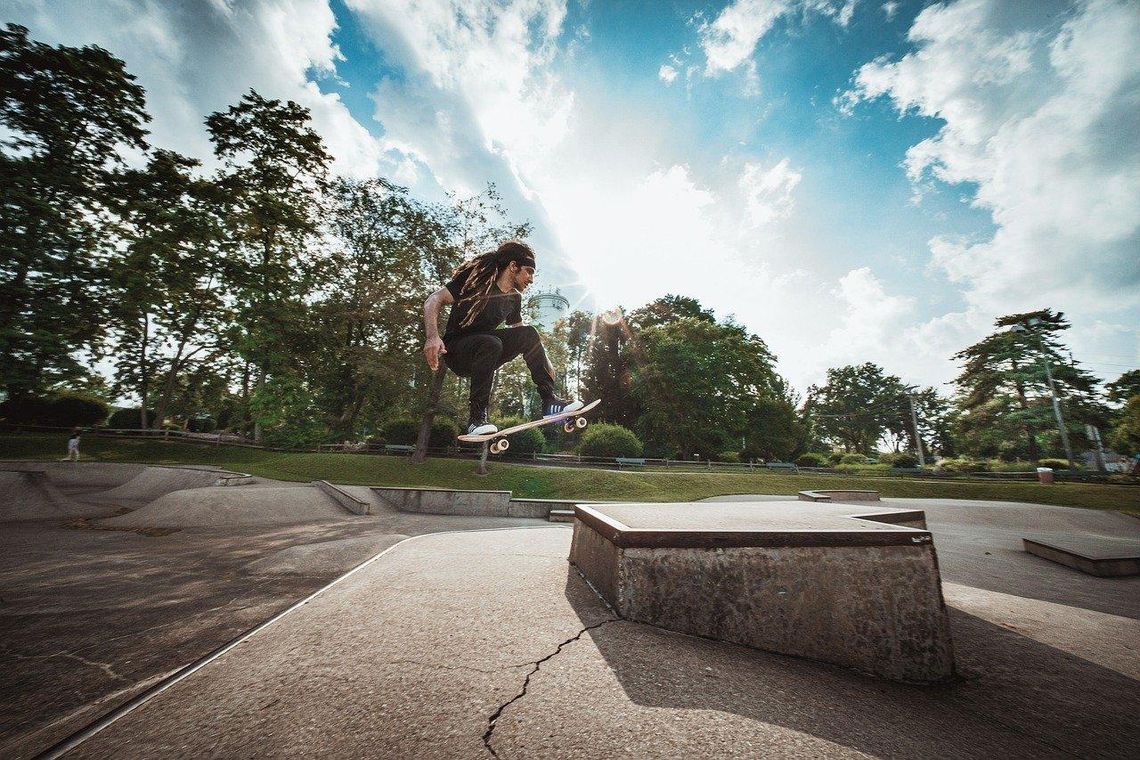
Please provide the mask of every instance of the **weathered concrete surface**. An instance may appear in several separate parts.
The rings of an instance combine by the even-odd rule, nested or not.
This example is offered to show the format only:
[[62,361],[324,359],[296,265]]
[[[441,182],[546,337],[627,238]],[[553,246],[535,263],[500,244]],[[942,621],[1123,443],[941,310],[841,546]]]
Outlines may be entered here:
[[[489,757],[483,741],[491,716],[520,692],[537,663],[588,627],[605,621],[611,615],[583,583],[568,585],[564,528],[536,528],[417,538],[398,546],[399,560],[386,555],[85,742],[68,757],[426,757]],[[518,615],[540,598],[543,611]]]
[[578,506],[570,559],[623,618],[687,633],[842,665],[896,680],[927,682],[947,679],[954,674],[953,652],[934,548],[926,531],[846,517],[854,510],[837,505],[710,503]]
[[1140,540],[1132,540],[1091,536],[1071,536],[1067,537],[1023,537],[1023,544],[1027,552],[1098,577],[1119,577],[1140,575]]
[[[1012,607],[984,592],[952,616],[966,678],[933,687],[918,687],[869,678],[848,670],[614,619],[564,561],[570,538],[568,529],[549,528],[431,536],[397,546],[378,560],[161,694],[80,746],[70,757],[491,757],[507,758],[718,757],[1131,758],[1140,736],[1135,716],[1140,704],[1133,679],[1093,661],[1077,636],[1058,650],[1063,635],[1031,599]],[[1015,631],[1031,619],[1039,620],[1033,636],[1054,635],[1049,645]]]
[[0,521],[30,520],[67,517],[79,514],[82,510],[52,484],[43,470],[0,470]]
[[[336,517],[324,521],[278,522],[239,525],[231,512],[209,525],[197,524],[172,532],[107,526],[94,521],[48,520],[0,523],[0,757],[30,757],[146,689],[157,680],[256,625],[401,539],[424,532],[542,524],[535,520],[445,517],[397,513],[374,503],[375,517],[357,517],[326,504]],[[92,516],[107,514],[108,504],[82,501],[87,494],[124,483],[143,469],[139,465],[68,464],[59,471],[72,497]],[[183,494],[257,500],[259,491],[269,495],[265,507],[281,516],[298,507],[295,497],[314,488],[259,480],[258,485],[190,490]],[[370,498],[369,488],[345,486],[356,498]],[[93,474],[90,484],[83,481],[84,471]],[[50,468],[53,463],[23,463]]]
[[125,515],[99,520],[99,526],[120,528],[193,527],[264,525],[360,518],[349,514],[321,490],[312,486],[297,485],[274,487],[199,487],[165,494],[147,505]]
[[398,511],[425,514],[500,517],[510,517],[510,505],[511,493],[507,491],[489,491],[442,489],[425,489],[382,487],[372,487],[373,492],[385,502]]

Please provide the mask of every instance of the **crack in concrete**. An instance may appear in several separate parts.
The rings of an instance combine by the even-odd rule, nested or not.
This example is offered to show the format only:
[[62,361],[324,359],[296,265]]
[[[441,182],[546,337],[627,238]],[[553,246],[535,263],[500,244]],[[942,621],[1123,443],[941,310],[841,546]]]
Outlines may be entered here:
[[572,637],[560,643],[554,651],[533,663],[532,670],[526,675],[521,690],[512,698],[498,707],[488,720],[488,727],[482,738],[483,744],[491,755],[497,759],[497,754],[491,745],[492,736],[498,720],[506,708],[526,695],[532,676],[538,672],[542,664],[559,654],[564,647],[580,639],[583,634],[607,624],[620,621],[622,619],[614,617],[583,628]]
[[44,661],[59,658],[66,658],[75,660],[83,664],[102,670],[110,679],[130,683],[130,679],[115,672],[112,664],[89,660],[71,652],[59,652],[42,655],[26,655],[8,651],[4,655],[20,660],[35,660]]

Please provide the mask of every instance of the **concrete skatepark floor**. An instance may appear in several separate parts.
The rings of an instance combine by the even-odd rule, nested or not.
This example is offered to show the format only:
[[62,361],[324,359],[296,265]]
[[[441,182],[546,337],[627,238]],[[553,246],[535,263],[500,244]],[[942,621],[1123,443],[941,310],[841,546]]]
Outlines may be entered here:
[[[1094,578],[1019,551],[1023,529],[1140,534],[1140,521],[1120,515],[1050,507],[891,499],[883,504],[925,510],[940,561],[961,678],[938,688],[899,685],[819,663],[784,657],[617,620],[566,562],[571,530],[536,520],[415,515],[378,509],[367,518],[324,511],[319,502],[286,521],[255,520],[216,505],[225,490],[201,484],[203,525],[184,524],[166,535],[146,535],[145,506],[166,496],[147,491],[149,502],[131,505],[128,485],[143,469],[81,472],[25,462],[21,467],[45,469],[60,494],[96,516],[79,528],[58,516],[0,523],[1,756],[31,757],[182,667],[290,606],[386,548],[386,553],[78,746],[68,757],[216,756],[569,757],[819,756],[976,757],[1132,756],[1139,743],[1140,578]],[[294,489],[298,503],[312,498],[307,486],[258,482],[239,488]],[[120,507],[136,506],[134,525],[103,524]],[[179,489],[182,514],[197,514],[194,499]],[[97,497],[114,488],[124,497],[122,506]]]

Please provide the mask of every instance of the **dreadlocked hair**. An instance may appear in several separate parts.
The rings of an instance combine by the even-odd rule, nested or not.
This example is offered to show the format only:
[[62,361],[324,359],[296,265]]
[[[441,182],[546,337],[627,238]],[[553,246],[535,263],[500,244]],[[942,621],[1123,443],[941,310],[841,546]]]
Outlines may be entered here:
[[463,263],[456,270],[452,278],[458,278],[466,273],[467,277],[460,291],[459,301],[472,301],[470,309],[459,326],[465,328],[471,325],[482,312],[492,298],[498,296],[494,292],[496,281],[503,269],[513,261],[523,266],[535,266],[535,255],[533,249],[525,243],[515,240],[502,243],[496,250],[479,255]]

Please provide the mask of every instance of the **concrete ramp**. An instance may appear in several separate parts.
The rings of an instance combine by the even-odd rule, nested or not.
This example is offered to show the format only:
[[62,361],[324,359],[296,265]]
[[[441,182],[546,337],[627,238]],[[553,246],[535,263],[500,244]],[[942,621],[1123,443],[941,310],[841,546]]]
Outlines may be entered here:
[[68,517],[83,513],[81,508],[57,490],[48,479],[45,471],[27,470],[2,470],[0,474],[0,521],[11,521],[45,519]]
[[102,526],[127,529],[165,527],[181,528],[287,524],[315,521],[357,519],[317,488],[311,486],[238,488],[214,486],[204,486],[164,494],[149,504],[128,514],[99,521]]
[[37,471],[45,473],[49,481],[61,491],[69,495],[105,491],[122,485],[146,470],[146,465],[129,463],[91,462],[29,461],[13,460],[0,462],[0,469],[15,471]]
[[98,494],[92,494],[89,498],[93,500],[140,505],[177,491],[215,486],[241,474],[218,469],[205,469],[155,466],[148,466],[130,480],[115,488]]

